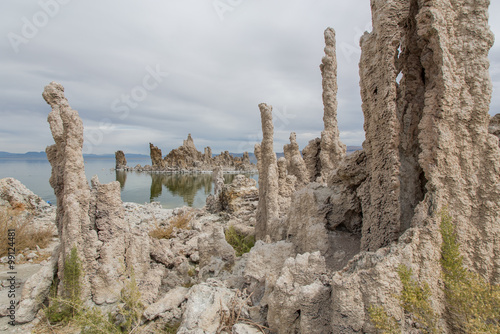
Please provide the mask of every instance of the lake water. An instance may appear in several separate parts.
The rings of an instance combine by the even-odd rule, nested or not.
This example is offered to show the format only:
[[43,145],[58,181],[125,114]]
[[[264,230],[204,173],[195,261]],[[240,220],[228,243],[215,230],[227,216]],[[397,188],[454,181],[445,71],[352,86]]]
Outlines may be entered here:
[[[103,159],[94,158],[85,160],[85,172],[89,182],[93,175],[98,175],[100,182],[105,183],[113,181],[119,181],[121,186],[121,197],[124,202],[134,202],[142,204],[152,202],[160,202],[166,208],[172,208],[184,206],[201,207],[205,205],[206,197],[213,192],[212,174],[172,174],[116,171],[112,169],[115,163],[114,159]],[[55,204],[56,200],[53,190],[50,186],[49,182],[51,167],[47,160],[37,159],[14,159],[0,158],[0,178],[11,177],[16,178],[36,194],[45,200]],[[129,166],[150,164],[150,160],[138,159],[127,159]],[[226,184],[231,182],[235,174],[224,174]],[[257,180],[257,174],[248,175]]]

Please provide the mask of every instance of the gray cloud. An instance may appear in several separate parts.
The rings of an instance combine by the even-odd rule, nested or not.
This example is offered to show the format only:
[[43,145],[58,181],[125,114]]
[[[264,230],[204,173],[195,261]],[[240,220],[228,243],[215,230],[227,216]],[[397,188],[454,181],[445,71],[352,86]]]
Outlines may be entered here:
[[[265,101],[275,107],[276,150],[281,151],[291,131],[296,131],[299,144],[302,148],[322,130],[321,76],[319,69],[324,47],[323,31],[328,25],[336,29],[339,82],[339,107],[338,114],[341,138],[347,145],[360,145],[364,139],[361,106],[358,83],[359,36],[370,27],[370,8],[366,1],[336,1],[322,0],[300,1],[233,1],[232,9],[221,14],[215,10],[212,1],[197,1],[188,3],[177,1],[101,1],[98,6],[72,0],[63,0],[68,4],[49,7],[54,15],[15,51],[9,41],[10,32],[22,36],[23,24],[42,19],[40,3],[11,1],[1,3],[0,50],[2,54],[0,88],[0,117],[5,120],[0,126],[0,150],[19,152],[42,150],[52,142],[46,116],[50,110],[41,97],[44,86],[54,80],[64,85],[71,106],[79,111],[85,125],[86,149],[94,154],[109,153],[119,149],[132,153],[148,153],[148,142],[156,143],[165,152],[180,145],[190,132],[199,150],[209,145],[215,152],[253,150],[253,145],[261,138],[258,104]],[[500,50],[496,44],[490,53],[492,78],[495,88],[491,111],[500,110],[500,99],[496,97],[500,86]],[[157,67],[169,74],[143,96],[145,75]],[[494,15],[500,12],[499,4],[492,3],[490,12],[493,32],[500,32]],[[123,96],[133,96],[141,101],[123,102]],[[46,4],[61,0],[40,0]]]

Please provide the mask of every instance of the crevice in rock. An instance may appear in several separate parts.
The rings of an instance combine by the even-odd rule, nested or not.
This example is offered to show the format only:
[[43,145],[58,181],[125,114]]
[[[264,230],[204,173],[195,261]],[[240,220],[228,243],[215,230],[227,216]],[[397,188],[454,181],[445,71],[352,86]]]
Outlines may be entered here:
[[400,234],[410,227],[415,208],[424,198],[426,181],[418,160],[421,152],[419,140],[419,125],[423,115],[425,96],[425,80],[422,76],[425,71],[421,62],[422,49],[419,42],[419,37],[417,33],[416,16],[419,10],[417,1],[412,1],[408,18],[403,25],[404,27],[402,39],[399,48],[398,65],[400,65],[402,78],[400,84],[397,88],[397,115],[400,125],[399,154],[400,161],[399,172],[400,192],[399,196],[400,210]]

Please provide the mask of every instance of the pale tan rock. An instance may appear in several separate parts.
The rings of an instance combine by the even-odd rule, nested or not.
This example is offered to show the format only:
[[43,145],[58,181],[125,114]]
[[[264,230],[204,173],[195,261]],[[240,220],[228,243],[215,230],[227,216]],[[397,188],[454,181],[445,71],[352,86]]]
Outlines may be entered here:
[[243,154],[242,164],[243,163],[245,165],[251,165],[250,158],[249,159],[249,154],[246,150]]
[[269,311],[267,317],[270,330],[274,333],[282,334],[289,333],[330,333],[330,298],[331,288],[326,284],[321,281],[322,275],[326,273],[326,267],[324,258],[318,252],[310,254],[310,253],[301,254],[294,258],[288,258],[284,264],[282,271],[274,286],[268,298]]
[[224,210],[224,206],[222,202],[221,194],[224,187],[224,183],[223,172],[221,167],[216,167],[212,172],[212,181],[214,185],[214,193],[208,196],[206,200],[206,206],[208,211],[212,213],[217,213]]
[[27,210],[33,214],[37,214],[41,211],[49,208],[49,204],[30,190],[18,180],[10,177],[6,178],[0,179],[0,205],[5,206],[22,211]]
[[154,168],[161,169],[165,167],[165,164],[162,157],[162,150],[150,143],[149,142],[150,150],[150,155],[152,163],[152,167]]
[[[500,267],[499,188],[500,152],[497,138],[488,134],[488,107],[491,94],[487,55],[493,40],[487,21],[487,2],[466,1],[446,3],[435,2],[423,4],[419,2],[377,0],[372,2],[373,32],[362,37],[362,52],[360,68],[366,135],[365,143],[367,178],[358,189],[358,194],[362,194],[363,226],[362,248],[367,249],[379,249],[375,252],[362,252],[343,269],[332,276],[332,332],[354,333],[375,331],[366,312],[370,304],[383,305],[389,314],[402,321],[404,332],[409,331],[404,314],[395,295],[400,294],[401,284],[397,275],[397,267],[402,263],[413,269],[415,279],[426,282],[431,289],[431,304],[442,320],[442,332],[453,333],[452,329],[446,327],[447,316],[441,282],[439,223],[441,209],[446,208],[453,218],[465,264],[492,282],[500,281]],[[403,75],[398,84],[396,79],[401,70]],[[402,233],[397,243],[391,243]]]
[[326,45],[324,50],[325,54],[322,60],[320,67],[322,78],[324,113],[323,119],[324,123],[324,131],[321,132],[321,137],[319,157],[321,165],[321,179],[319,181],[324,183],[339,163],[345,157],[346,151],[346,146],[339,140],[339,131],[337,121],[337,93],[338,89],[337,82],[337,69],[335,31],[331,28],[327,28],[324,33],[325,43]]
[[223,191],[224,185],[224,181],[223,172],[221,168],[217,167],[213,170],[212,174],[212,178],[214,185],[214,195],[217,196]]
[[201,235],[198,240],[198,246],[200,258],[199,263],[200,271],[199,276],[205,279],[209,277],[217,276],[225,269],[233,265],[236,257],[234,248],[226,242],[223,226],[213,226],[211,232]]
[[115,152],[115,169],[120,170],[121,170],[127,167],[127,161],[125,155],[123,151],[120,150]]
[[[288,175],[287,170],[287,163],[286,158],[282,157],[277,160],[278,170],[278,179],[279,195],[278,199],[279,211],[279,217],[283,218],[290,207],[291,202],[291,198],[296,189],[297,180],[294,175]],[[284,237],[283,226],[278,226],[274,235],[275,240],[280,240]]]
[[259,197],[259,192],[256,180],[240,174],[235,176],[231,184],[224,185],[221,194],[221,198],[223,205],[223,209],[236,217],[241,218],[246,213],[255,214],[256,204]]
[[154,303],[150,305],[144,310],[143,315],[146,319],[151,320],[155,318],[160,314],[170,310],[176,308],[186,299],[189,289],[184,287],[178,287],[167,292],[161,299]]
[[29,278],[25,283],[22,290],[20,301],[17,307],[15,318],[16,323],[21,324],[27,323],[33,321],[35,318],[42,305],[41,301],[45,300],[49,294],[51,286],[53,282],[54,275],[57,273],[57,264],[59,256],[59,247],[56,247],[49,262],[43,266],[40,270]]
[[263,135],[263,139],[261,144],[256,144],[255,149],[255,155],[258,161],[259,179],[259,200],[256,217],[256,237],[258,240],[263,239],[268,235],[274,240],[280,240],[277,234],[279,234],[279,206],[278,199],[279,195],[278,174],[277,158],[273,146],[273,134],[272,111],[272,107],[262,103],[259,107],[261,115],[261,119]]
[[223,151],[225,152],[221,152],[220,155],[215,156],[214,159],[214,164],[218,165],[216,166],[227,167],[234,167],[234,158],[230,155],[229,151]]
[[83,124],[76,111],[72,109],[64,95],[63,85],[53,82],[44,88],[43,97],[52,108],[48,118],[55,144],[46,148],[47,157],[52,167],[52,172],[50,183],[55,193],[57,200],[57,211],[56,222],[61,246],[58,264],[58,278],[62,281],[64,263],[72,248],[76,247],[79,256],[82,261],[84,276],[82,280],[82,297],[85,301],[90,298],[90,278],[97,240],[97,232],[91,225],[88,213],[90,200],[90,190],[85,175],[82,151],[83,141]]
[[[374,3],[373,23],[374,31],[361,39],[362,53],[360,65],[361,85],[366,134],[365,148],[369,178],[368,192],[369,198],[363,206],[363,233],[362,248],[372,250],[391,242],[406,229],[417,222],[413,218],[417,207],[431,201],[434,214],[446,205],[456,220],[460,239],[469,260],[479,248],[483,257],[481,272],[490,275],[500,267],[491,250],[500,245],[485,241],[482,230],[496,231],[498,190],[492,186],[498,178],[499,160],[496,140],[488,134],[488,107],[491,94],[487,55],[493,39],[487,23],[487,5],[466,1],[461,6],[453,8],[438,4],[427,6],[405,2],[394,2],[394,7]],[[444,28],[444,18],[452,24],[454,33]],[[404,74],[398,85],[396,79],[400,71]],[[435,59],[454,59],[450,62],[440,62]],[[401,27],[398,22],[412,22]],[[474,71],[464,70],[464,67],[477,69]],[[470,24],[475,27],[473,32],[468,28]]]
[[182,334],[197,334],[216,333],[221,323],[221,311],[229,315],[231,308],[241,309],[244,305],[244,301],[239,299],[234,291],[214,281],[210,282],[199,284],[192,287],[187,296],[187,300],[181,323],[177,333]]
[[[272,286],[277,279],[286,260],[290,257],[295,256],[294,245],[285,241],[281,241],[274,243],[265,243],[261,240],[258,240],[248,254],[243,274],[249,293],[252,293],[252,299],[263,307],[267,305],[265,296],[266,286]],[[270,288],[268,292],[272,291]]]
[[232,328],[232,334],[258,334],[263,333],[257,327],[253,326],[243,323],[236,323]]
[[328,209],[327,204],[328,199],[321,200],[316,197],[316,191],[319,185],[313,184],[314,189],[310,185],[296,192],[293,196],[292,203],[286,219],[286,240],[294,244],[296,253],[300,253],[320,251],[324,255],[327,251],[329,246],[328,237],[326,226],[327,222],[326,215]]
[[[183,141],[183,145],[169,152],[167,156],[164,159],[165,165],[171,167],[175,168],[186,169],[195,167],[200,166],[204,158],[203,154],[197,150],[193,140],[189,133],[187,139]],[[206,156],[208,158],[208,151]]]
[[210,147],[205,147],[204,150],[203,158],[203,162],[206,164],[211,164],[212,162],[212,151]]
[[321,162],[319,157],[321,140],[322,139],[316,138],[308,142],[308,144],[302,151],[303,160],[304,160],[309,177],[309,182],[315,182],[321,175]]
[[342,183],[347,187],[356,189],[360,186],[362,182],[366,180],[368,174],[366,163],[366,155],[363,150],[359,150],[354,152],[341,161],[338,166],[336,170],[330,176],[328,180],[328,186],[332,186],[336,184]]
[[294,131],[290,135],[290,144],[284,145],[284,152],[287,164],[287,170],[288,174],[296,177],[297,181],[296,186],[299,188],[310,182],[308,171],[299,149],[299,146],[296,140],[296,135]]
[[98,257],[97,263],[93,264],[96,270],[95,274],[91,279],[91,283],[93,299],[96,304],[100,304],[107,303],[111,304],[116,302],[120,299],[120,294],[126,274],[125,257],[126,238],[129,231],[128,227],[124,222],[124,212],[120,196],[120,187],[118,182],[112,182],[108,184],[100,184],[97,176],[93,176],[92,181],[92,199],[89,214],[91,218],[91,223],[95,228],[97,232],[97,239],[95,252]]
[[295,253],[318,252],[326,258],[329,268],[333,270],[341,269],[360,249],[361,210],[359,202],[351,190],[343,185],[339,185],[332,187],[326,187],[317,183],[311,183],[293,194],[290,209],[287,215],[285,223],[286,229],[285,233],[287,241],[293,244]]
[[83,301],[99,304],[117,302],[124,283],[133,273],[138,281],[147,288],[150,282],[145,278],[150,266],[149,237],[146,233],[131,229],[124,219],[124,213],[120,193],[120,185],[117,181],[106,184],[100,184],[96,176],[92,180],[92,192],[89,187],[85,176],[82,152],[83,138],[83,126],[77,112],[71,108],[63,94],[64,90],[61,85],[53,82],[46,87],[42,96],[53,107],[48,119],[56,145],[46,148],[47,156],[52,166],[51,185],[54,189],[57,199],[57,210],[56,221],[60,243],[60,255],[58,261],[58,275],[61,282],[64,271],[64,262],[74,246],[82,263],[83,275],[81,282],[82,290],[81,297]]
[[499,145],[500,143],[500,114],[496,114],[490,118],[490,120],[488,128],[488,132],[493,135],[495,135],[498,139],[499,137]]

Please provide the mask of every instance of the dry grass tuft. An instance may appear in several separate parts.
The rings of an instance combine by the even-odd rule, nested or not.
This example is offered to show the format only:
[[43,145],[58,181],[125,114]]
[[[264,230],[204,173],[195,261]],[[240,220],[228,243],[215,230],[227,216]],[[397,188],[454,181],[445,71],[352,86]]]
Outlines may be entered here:
[[[226,332],[232,332],[233,326],[239,323],[243,323],[257,328],[261,333],[266,333],[265,329],[266,330],[270,329],[249,319],[242,316],[242,311],[245,304],[248,304],[252,294],[250,294],[243,303],[236,296],[232,298],[228,306],[229,310],[224,310],[222,305],[222,301],[220,301],[220,315],[219,326],[215,333],[220,334]],[[241,293],[240,291],[237,292]]]
[[157,239],[167,239],[171,238],[173,232],[177,229],[189,229],[189,224],[193,216],[191,212],[184,212],[170,219],[167,226],[163,226],[155,220],[157,219],[154,217],[155,223],[155,227],[149,233],[150,236]]
[[[23,204],[19,203],[13,205],[13,208],[0,207],[0,257],[8,255],[9,241],[15,245],[16,253],[27,248],[31,250],[36,249],[37,244],[40,248],[44,248],[48,246],[54,233],[53,228],[35,229],[32,224],[32,217],[26,212]],[[8,233],[10,229],[15,229],[15,239],[9,240]]]

